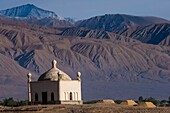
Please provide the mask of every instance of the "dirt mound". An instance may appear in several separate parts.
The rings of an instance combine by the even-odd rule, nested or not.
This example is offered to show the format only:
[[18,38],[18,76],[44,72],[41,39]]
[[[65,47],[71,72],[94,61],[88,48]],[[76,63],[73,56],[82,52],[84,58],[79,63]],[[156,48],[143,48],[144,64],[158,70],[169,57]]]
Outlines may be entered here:
[[122,102],[121,105],[136,106],[139,105],[133,100],[126,100]]
[[155,108],[156,106],[151,102],[141,102],[140,101],[139,106],[142,107]]

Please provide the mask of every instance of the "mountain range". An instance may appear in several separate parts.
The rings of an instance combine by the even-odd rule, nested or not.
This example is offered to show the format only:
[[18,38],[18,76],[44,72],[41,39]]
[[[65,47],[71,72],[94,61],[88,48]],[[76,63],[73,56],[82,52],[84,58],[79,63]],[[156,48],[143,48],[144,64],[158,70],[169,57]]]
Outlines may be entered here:
[[18,99],[26,99],[27,95],[27,73],[31,72],[33,76],[33,80],[37,80],[39,76],[50,68],[51,68],[51,62],[54,58],[58,61],[57,66],[58,67],[69,75],[74,79],[76,78],[76,72],[80,71],[82,74],[83,99],[85,100],[110,98],[115,99],[136,99],[140,96],[148,97],[149,96],[162,99],[168,98],[170,91],[168,89],[170,85],[170,40],[169,42],[170,34],[170,21],[156,17],[144,17],[121,14],[108,14],[94,17],[84,20],[74,21],[69,18],[64,18],[59,16],[53,12],[42,9],[30,4],[0,11],[1,14],[0,19],[0,86],[1,91],[0,94],[0,99],[2,99],[10,96]]
[[13,8],[0,11],[1,14],[9,17],[20,18],[33,18],[42,19],[47,17],[47,18],[49,17],[54,18],[59,20],[63,20],[65,18],[62,18],[62,17],[55,14],[54,12],[45,10],[43,9],[41,9],[32,4],[25,4],[27,5],[18,6],[20,7],[15,7]]

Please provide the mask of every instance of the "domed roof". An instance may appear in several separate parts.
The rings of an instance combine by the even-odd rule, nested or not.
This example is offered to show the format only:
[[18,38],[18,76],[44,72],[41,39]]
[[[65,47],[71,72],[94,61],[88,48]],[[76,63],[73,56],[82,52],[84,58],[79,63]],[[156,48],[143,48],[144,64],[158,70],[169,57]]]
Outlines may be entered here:
[[51,80],[52,81],[58,81],[59,79],[62,80],[71,80],[71,78],[65,73],[60,70],[56,67],[57,62],[58,61],[54,60],[52,62],[52,68],[46,72],[41,75],[38,80],[39,81]]

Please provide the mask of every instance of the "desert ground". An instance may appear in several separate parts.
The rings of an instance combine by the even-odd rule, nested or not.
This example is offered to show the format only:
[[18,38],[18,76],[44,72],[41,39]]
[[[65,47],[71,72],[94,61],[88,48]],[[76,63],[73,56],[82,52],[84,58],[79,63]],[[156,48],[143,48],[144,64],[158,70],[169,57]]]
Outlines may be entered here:
[[31,106],[13,107],[0,107],[0,112],[3,113],[37,113],[35,112],[42,113],[170,113],[170,107],[162,107],[150,108],[135,106],[130,106],[115,104],[85,104],[83,105],[35,105]]

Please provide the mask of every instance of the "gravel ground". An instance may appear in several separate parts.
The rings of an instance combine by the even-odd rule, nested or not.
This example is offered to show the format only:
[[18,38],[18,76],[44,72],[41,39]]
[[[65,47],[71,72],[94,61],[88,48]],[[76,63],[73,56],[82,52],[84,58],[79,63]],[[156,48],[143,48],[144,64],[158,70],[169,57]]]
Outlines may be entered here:
[[130,106],[125,106],[114,104],[86,104],[84,105],[37,105],[31,106],[13,107],[4,107],[0,108],[0,112],[3,113],[37,113],[35,112],[42,113],[170,113],[170,107],[163,107],[151,108],[147,108],[135,106],[129,107]]

